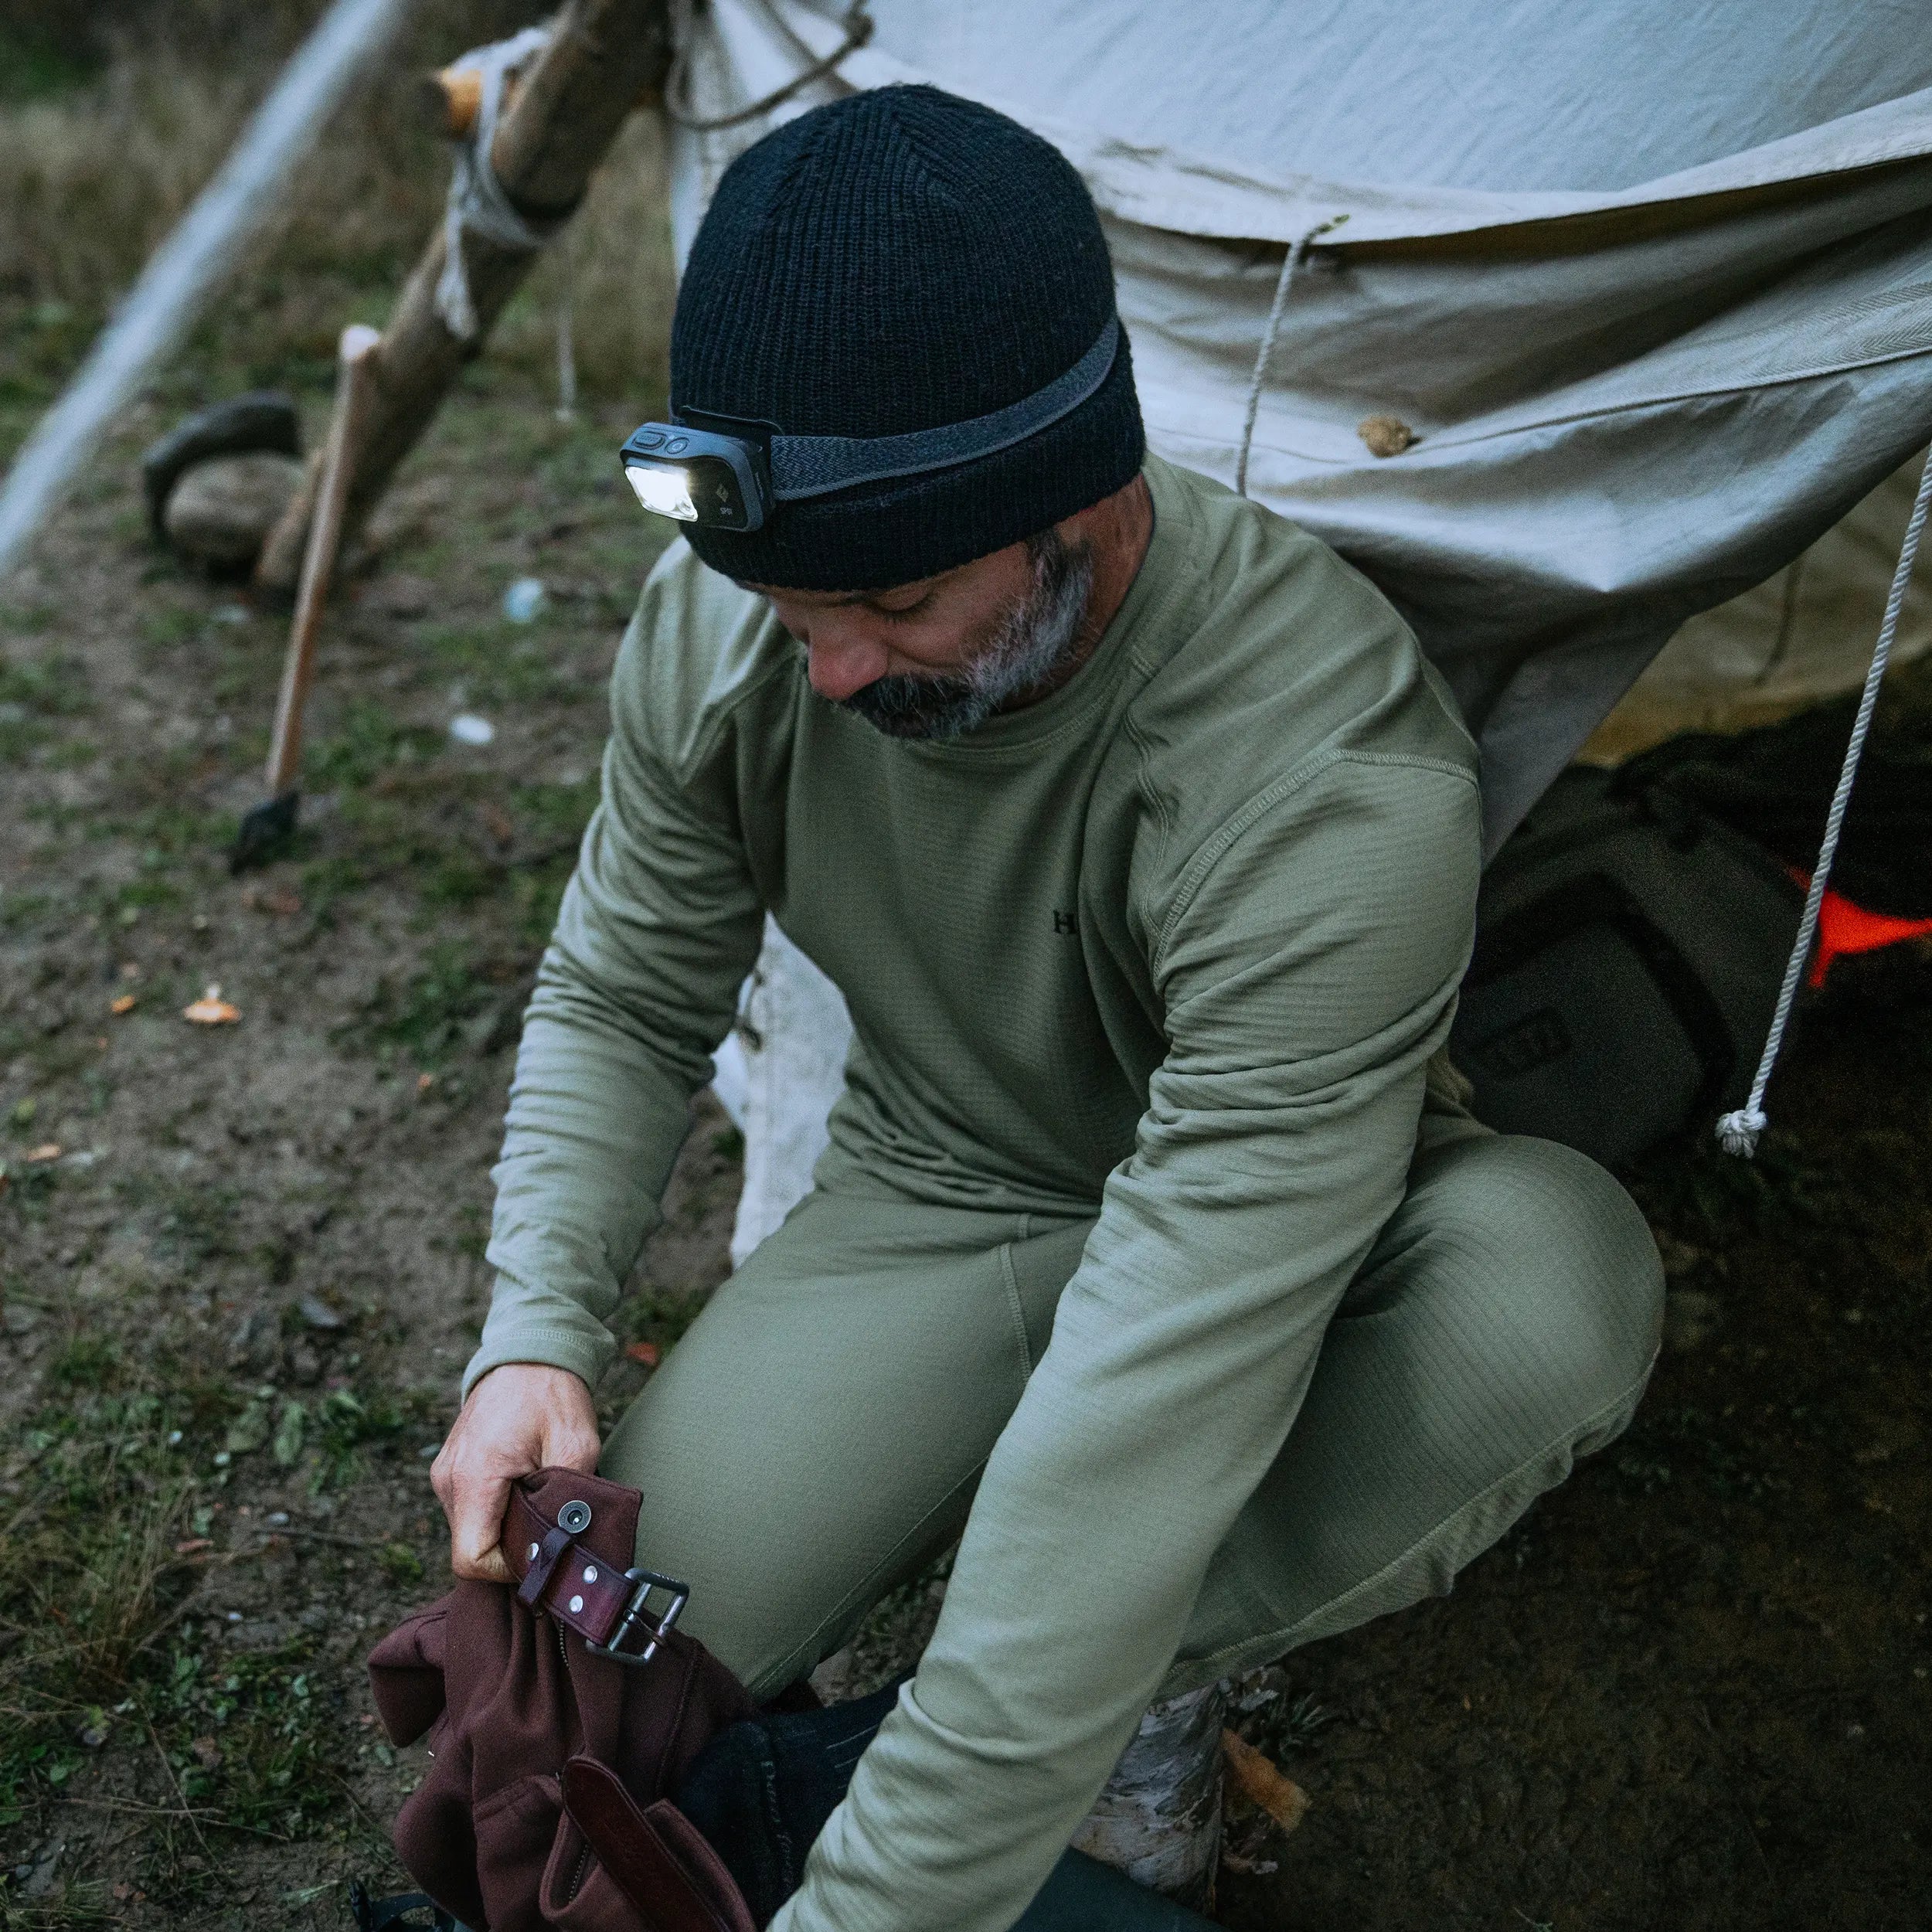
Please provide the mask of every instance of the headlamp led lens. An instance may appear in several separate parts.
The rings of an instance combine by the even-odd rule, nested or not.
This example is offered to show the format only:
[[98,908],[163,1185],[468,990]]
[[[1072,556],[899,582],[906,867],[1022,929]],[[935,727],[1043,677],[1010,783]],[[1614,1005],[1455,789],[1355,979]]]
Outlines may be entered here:
[[683,468],[632,462],[624,464],[625,473],[640,503],[648,511],[682,522],[697,522],[699,512],[692,498],[690,473]]

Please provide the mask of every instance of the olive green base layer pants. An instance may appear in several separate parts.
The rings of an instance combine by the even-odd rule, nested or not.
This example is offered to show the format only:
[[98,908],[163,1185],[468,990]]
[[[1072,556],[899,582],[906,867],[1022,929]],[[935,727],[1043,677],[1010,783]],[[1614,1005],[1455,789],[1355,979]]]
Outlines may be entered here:
[[[777,1692],[840,1645],[873,1604],[960,1535],[982,1466],[1050,1337],[1056,1299],[1077,1266],[1091,1224],[815,1192],[718,1292],[611,1434],[603,1473],[643,1492],[638,1560],[692,1586],[685,1624],[763,1697]],[[1629,1197],[1593,1162],[1556,1145],[1432,1121],[1400,1206],[1338,1310],[1284,1447],[1211,1566],[1162,1695],[1172,1695],[1448,1589],[1452,1576],[1631,1418],[1656,1353],[1663,1287],[1654,1243]],[[1095,1617],[1131,1617],[1131,1604],[1095,1604]]]

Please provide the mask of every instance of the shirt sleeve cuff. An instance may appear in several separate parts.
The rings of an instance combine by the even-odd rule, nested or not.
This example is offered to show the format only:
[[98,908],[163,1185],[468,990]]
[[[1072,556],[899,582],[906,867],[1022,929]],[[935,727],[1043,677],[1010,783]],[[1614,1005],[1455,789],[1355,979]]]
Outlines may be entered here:
[[587,1312],[574,1311],[561,1319],[547,1310],[543,1315],[512,1313],[505,1320],[493,1311],[477,1350],[464,1371],[461,1396],[464,1400],[481,1378],[495,1368],[513,1362],[553,1366],[577,1374],[594,1391],[616,1355],[616,1345],[609,1330]]

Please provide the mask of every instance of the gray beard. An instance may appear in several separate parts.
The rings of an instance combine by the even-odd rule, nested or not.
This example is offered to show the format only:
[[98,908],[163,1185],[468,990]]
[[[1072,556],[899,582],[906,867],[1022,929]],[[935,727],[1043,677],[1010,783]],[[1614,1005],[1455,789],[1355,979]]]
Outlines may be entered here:
[[1014,699],[1046,685],[1071,662],[1089,604],[1093,583],[1093,556],[1088,543],[1069,546],[1051,529],[1026,543],[1034,581],[1026,594],[1008,611],[992,640],[957,673],[882,677],[839,702],[886,734],[906,739],[948,740],[970,730]]

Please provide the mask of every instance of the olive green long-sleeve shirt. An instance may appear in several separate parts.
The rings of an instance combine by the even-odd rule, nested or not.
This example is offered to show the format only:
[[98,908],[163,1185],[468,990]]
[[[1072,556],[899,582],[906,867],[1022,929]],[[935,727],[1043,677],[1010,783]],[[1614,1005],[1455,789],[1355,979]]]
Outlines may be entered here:
[[1002,1932],[1023,1907],[1086,1811],[1169,1663],[1212,1555],[1283,1444],[1339,1296],[1402,1195],[1431,1056],[1444,1042],[1472,935],[1479,832],[1475,750],[1410,634],[1376,590],[1305,532],[1202,478],[1150,458],[1156,527],[1143,569],[1093,658],[1063,689],[947,743],[896,741],[808,690],[797,648],[763,604],[672,549],[648,581],[614,671],[603,796],[543,967],[516,1066],[490,1255],[499,1281],[470,1380],[504,1361],[553,1362],[596,1381],[614,1353],[604,1321],[655,1214],[696,1089],[729,1024],[767,910],[844,992],[855,1035],[820,1186],[1097,1220],[1043,1357],[984,1474],[933,1643],[821,1840],[776,1932]]

